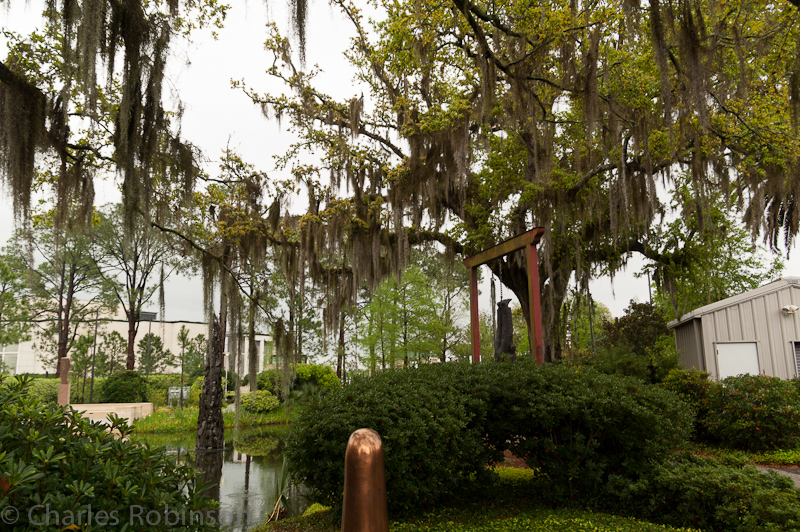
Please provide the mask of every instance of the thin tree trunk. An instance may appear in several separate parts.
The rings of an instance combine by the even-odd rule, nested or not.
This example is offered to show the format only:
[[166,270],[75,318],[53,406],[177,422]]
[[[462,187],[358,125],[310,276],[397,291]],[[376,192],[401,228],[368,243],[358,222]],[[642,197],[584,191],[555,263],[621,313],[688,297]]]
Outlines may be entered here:
[[251,296],[248,329],[248,370],[249,388],[251,392],[257,391],[258,358],[258,354],[255,341],[255,321],[256,309],[255,300],[260,294],[256,291],[251,291]]
[[224,425],[222,413],[223,401],[223,390],[221,383],[223,364],[223,353],[224,337],[222,336],[221,317],[219,321],[214,316],[202,391],[200,400],[196,441],[196,447],[198,451],[209,450],[218,450],[224,448]]

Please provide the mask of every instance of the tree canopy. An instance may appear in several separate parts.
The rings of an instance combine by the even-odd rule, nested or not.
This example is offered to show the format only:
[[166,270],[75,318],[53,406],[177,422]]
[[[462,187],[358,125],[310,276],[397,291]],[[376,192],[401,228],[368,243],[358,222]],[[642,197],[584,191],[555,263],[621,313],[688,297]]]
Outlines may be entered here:
[[[291,43],[271,24],[266,47],[275,56],[268,72],[286,86],[283,94],[261,94],[257,88],[237,83],[268,116],[286,120],[299,141],[275,162],[309,192],[306,214],[287,213],[284,199],[296,191],[294,183],[276,183],[229,153],[220,168],[219,185],[194,196],[198,152],[178,135],[178,116],[169,113],[162,102],[165,66],[173,37],[221,21],[227,8],[213,1],[157,2],[87,0],[49,4],[40,39],[13,38],[12,52],[0,66],[0,121],[8,126],[0,137],[0,173],[14,195],[17,213],[26,214],[36,179],[36,156],[50,156],[48,174],[59,207],[88,196],[96,169],[107,162],[121,177],[127,224],[137,211],[202,255],[209,317],[213,287],[219,282],[222,333],[243,331],[245,301],[266,310],[270,303],[261,284],[272,273],[262,260],[270,247],[289,288],[290,317],[297,317],[307,284],[315,287],[325,302],[325,330],[336,331],[344,308],[354,304],[364,284],[374,289],[388,275],[400,276],[415,246],[436,241],[449,257],[471,254],[538,225],[545,228],[539,264],[548,358],[558,358],[565,333],[560,318],[571,281],[584,285],[597,273],[616,273],[634,251],[663,267],[696,261],[699,245],[664,250],[655,229],[670,217],[691,218],[699,235],[715,231],[715,208],[737,208],[751,234],[763,237],[768,245],[791,244],[800,224],[797,117],[800,78],[798,8],[793,2],[694,0],[636,2],[613,0],[521,2],[473,0],[374,2],[375,17],[365,18],[357,2],[332,0],[350,23],[354,37],[347,55],[359,87],[350,98],[336,100],[315,82],[319,70],[294,59]],[[517,295],[527,317],[527,279],[523,257],[511,255],[493,266],[501,281]],[[691,190],[671,206],[663,191],[674,189],[679,178],[689,180]],[[296,28],[302,36],[305,2],[293,4]],[[156,216],[148,206],[163,200]]]

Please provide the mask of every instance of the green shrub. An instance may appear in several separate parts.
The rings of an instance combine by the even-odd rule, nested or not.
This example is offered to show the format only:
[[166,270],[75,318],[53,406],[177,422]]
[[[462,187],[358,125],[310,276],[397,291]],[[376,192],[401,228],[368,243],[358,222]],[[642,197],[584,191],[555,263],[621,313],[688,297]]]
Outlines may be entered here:
[[99,389],[99,398],[98,402],[105,403],[134,403],[147,402],[147,396],[148,390],[146,377],[135,371],[125,371],[125,372],[108,377]]
[[708,438],[704,433],[704,422],[708,413],[706,403],[708,395],[711,389],[720,385],[709,380],[710,373],[693,369],[689,370],[673,369],[668,373],[663,382],[664,387],[672,392],[685,401],[695,416],[695,435],[697,439],[704,440]]
[[709,438],[713,443],[733,448],[752,451],[795,448],[800,442],[800,397],[792,383],[774,377],[742,375],[725,379],[720,386],[715,386],[710,389],[707,400],[708,413],[703,423]]
[[[63,530],[83,527],[90,506],[96,520],[102,511],[107,513],[109,529],[116,529],[129,524],[131,508],[139,508],[142,518],[154,510],[161,515],[159,530],[186,530],[184,525],[168,526],[164,515],[165,507],[178,511],[205,508],[212,508],[216,503],[201,494],[199,476],[191,466],[181,465],[167,456],[164,447],[147,447],[128,441],[129,428],[118,417],[111,425],[122,437],[115,436],[103,425],[85,419],[72,409],[41,403],[24,390],[30,381],[17,382],[9,380],[7,384],[0,384],[0,466],[0,474],[8,483],[0,500],[0,508],[14,507],[17,520],[14,530]],[[193,530],[215,530],[215,526],[197,523]],[[138,522],[134,516],[132,530],[150,529]],[[51,519],[49,528],[41,525],[48,515]]]
[[[168,374],[150,375],[147,379],[148,384],[147,401],[153,403],[154,408],[166,406],[168,402],[168,391],[170,387],[176,387],[180,386],[181,377],[180,372],[176,374]],[[188,401],[188,397],[186,397],[184,402]]]
[[257,380],[258,386],[258,390],[264,390],[271,391],[276,393],[280,391],[276,387],[276,371],[273,369],[264,371],[258,374]]
[[58,400],[58,393],[59,379],[40,378],[36,378],[31,381],[29,386],[26,389],[26,393],[33,397],[42,404],[51,403],[55,404]]
[[617,489],[609,490],[619,503],[619,510],[668,525],[735,532],[776,531],[800,531],[800,491],[794,489],[792,481],[773,473],[765,474],[751,467],[731,467],[714,458],[681,453],[656,466],[648,477],[633,484],[623,481],[610,483]]
[[525,368],[517,364],[517,369],[496,371],[482,384],[490,387],[476,390],[493,398],[484,431],[493,448],[501,451],[506,441],[513,453],[550,478],[549,494],[557,501],[582,500],[590,503],[604,498],[606,481],[612,477],[637,478],[670,452],[685,445],[691,431],[692,417],[680,400],[669,391],[643,383],[638,379],[603,374],[587,368],[552,365]]
[[286,451],[296,476],[318,501],[335,506],[341,504],[345,444],[353,431],[364,426],[376,430],[384,440],[389,511],[401,513],[445,500],[466,486],[471,475],[485,475],[485,464],[501,461],[503,451],[508,448],[550,478],[549,493],[558,500],[603,498],[607,479],[614,476],[636,479],[656,461],[685,442],[692,421],[683,404],[669,391],[647,386],[634,379],[604,375],[588,368],[550,365],[539,366],[527,360],[510,363],[473,365],[451,364],[426,365],[416,369],[391,369],[369,377],[355,376],[350,384],[316,400],[298,416]]
[[296,367],[296,378],[293,388],[298,388],[307,383],[313,384],[320,388],[326,388],[331,389],[341,387],[340,381],[332,367],[326,365],[312,364],[298,364]]
[[241,395],[241,407],[246,411],[253,413],[268,413],[277,409],[280,405],[280,403],[275,395],[266,390],[261,390],[259,391],[246,393]]

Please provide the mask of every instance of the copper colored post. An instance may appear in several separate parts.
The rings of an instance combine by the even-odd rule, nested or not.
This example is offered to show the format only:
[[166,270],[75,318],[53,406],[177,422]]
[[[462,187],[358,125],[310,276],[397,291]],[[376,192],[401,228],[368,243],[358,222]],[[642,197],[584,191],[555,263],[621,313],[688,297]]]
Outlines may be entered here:
[[383,445],[379,434],[372,429],[362,428],[352,433],[348,441],[345,458],[345,470],[344,493],[341,532],[389,532],[388,513],[385,479]]

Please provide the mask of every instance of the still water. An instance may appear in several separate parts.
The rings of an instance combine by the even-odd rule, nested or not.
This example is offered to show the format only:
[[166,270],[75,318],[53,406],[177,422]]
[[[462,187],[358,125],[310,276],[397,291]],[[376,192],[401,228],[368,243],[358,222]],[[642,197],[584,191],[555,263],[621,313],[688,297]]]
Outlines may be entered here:
[[[210,494],[220,502],[219,520],[235,532],[243,532],[257,524],[264,522],[275,508],[279,490],[278,485],[282,477],[283,455],[288,428],[284,426],[250,429],[234,435],[232,430],[226,430],[226,442],[224,452],[206,458],[211,461],[213,487]],[[151,445],[165,446],[168,454],[173,456],[182,463],[195,465],[195,432],[164,435],[146,435],[135,438],[140,441],[146,441]],[[290,483],[286,491],[292,515],[302,513],[308,505],[296,486]]]

